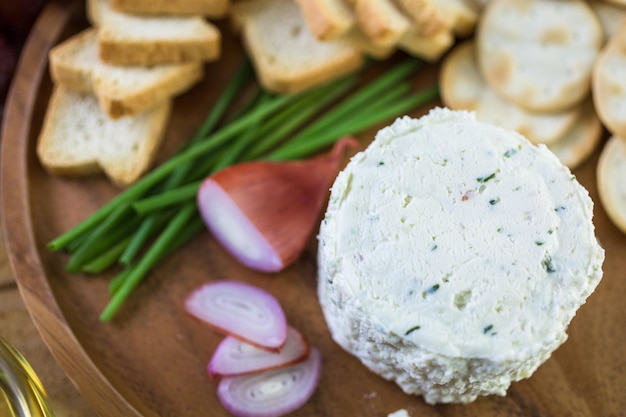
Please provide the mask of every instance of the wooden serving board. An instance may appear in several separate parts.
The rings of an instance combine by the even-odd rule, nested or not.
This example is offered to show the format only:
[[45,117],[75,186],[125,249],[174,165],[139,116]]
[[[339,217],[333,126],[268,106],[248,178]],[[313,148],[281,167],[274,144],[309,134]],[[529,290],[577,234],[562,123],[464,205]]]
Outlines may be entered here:
[[[341,350],[331,339],[316,298],[316,243],[313,236],[307,251],[297,263],[280,274],[268,275],[251,272],[231,259],[206,232],[159,266],[130,298],[122,312],[112,324],[101,324],[97,318],[107,299],[108,274],[95,277],[70,275],[65,272],[66,255],[47,252],[45,246],[52,238],[74,226],[118,192],[104,178],[64,179],[46,174],[36,159],[35,146],[51,90],[46,54],[52,45],[87,26],[82,1],[59,0],[48,4],[35,27],[22,56],[6,113],[2,147],[2,195],[7,245],[23,299],[51,352],[94,410],[104,417],[133,416],[156,417],[228,416],[216,397],[217,381],[209,378],[205,371],[206,363],[222,337],[191,319],[183,312],[182,301],[191,290],[207,281],[226,278],[240,280],[265,288],[280,300],[290,322],[323,352],[324,364],[320,385],[311,400],[292,416],[383,417],[399,409],[406,409],[412,417],[447,416],[489,417],[494,416],[617,416],[626,414],[626,304],[623,299],[626,294],[626,237],[611,224],[599,203],[595,182],[597,155],[574,172],[596,201],[595,220],[598,236],[606,251],[605,278],[571,324],[569,340],[529,379],[512,385],[506,397],[484,397],[469,405],[428,406],[420,397],[407,396],[395,385],[371,373],[354,358]],[[224,30],[224,58],[207,66],[205,81],[177,100],[160,160],[173,152],[195,130],[242,56],[239,41]],[[430,67],[421,72],[415,83],[426,85],[437,81],[437,67]],[[373,130],[360,138],[365,142],[372,140]],[[426,107],[411,114],[417,117],[427,111]]]

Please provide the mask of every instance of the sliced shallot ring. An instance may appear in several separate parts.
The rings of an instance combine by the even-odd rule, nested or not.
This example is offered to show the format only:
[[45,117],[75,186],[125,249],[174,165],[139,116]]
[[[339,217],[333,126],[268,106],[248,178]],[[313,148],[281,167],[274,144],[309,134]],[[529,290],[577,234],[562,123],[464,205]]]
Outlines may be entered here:
[[274,351],[278,351],[286,341],[287,331],[287,321],[281,306],[274,296],[262,289],[242,282],[223,280],[202,285],[191,293],[185,301],[185,308],[188,313],[199,320],[224,333],[238,338],[256,346]]
[[302,334],[293,327],[289,327],[285,344],[278,353],[271,352],[256,347],[231,336],[226,337],[216,349],[208,365],[207,371],[211,377],[222,376],[233,376],[254,373],[291,365],[304,360],[308,357],[310,350],[309,346]]
[[320,351],[312,347],[309,357],[304,361],[288,367],[242,376],[226,377],[221,380],[218,387],[218,396],[222,404],[229,412],[238,417],[277,417],[291,412],[297,409],[307,402],[314,392],[320,378],[322,360]]

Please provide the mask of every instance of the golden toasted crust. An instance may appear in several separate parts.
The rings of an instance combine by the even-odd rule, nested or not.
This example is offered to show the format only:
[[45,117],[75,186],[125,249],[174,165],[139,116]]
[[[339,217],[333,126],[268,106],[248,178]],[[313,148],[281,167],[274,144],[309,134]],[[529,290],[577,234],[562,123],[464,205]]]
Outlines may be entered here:
[[308,27],[311,32],[320,40],[333,40],[345,35],[354,27],[355,19],[350,7],[345,4],[342,0],[297,0]]
[[358,24],[364,34],[370,38],[372,42],[382,47],[388,47],[395,46],[404,34],[409,30],[411,23],[407,17],[402,13],[398,9],[390,0],[356,0],[354,8]]
[[87,0],[87,11],[89,19],[98,28],[99,56],[106,63],[123,66],[150,65],[177,63],[196,61],[213,61],[219,58],[221,54],[221,34],[216,26],[200,17],[196,16],[179,17],[173,16],[141,16],[122,13],[112,9],[106,0]]
[[562,163],[572,170],[578,167],[588,159],[598,146],[601,140],[603,131],[602,126],[595,112],[592,101],[589,99],[584,102],[582,108],[582,112],[575,122],[565,134],[554,143],[548,144],[548,148],[557,156]]
[[593,98],[599,118],[611,133],[622,138],[626,137],[626,31],[626,26],[614,35],[600,53],[594,65],[593,72],[592,86]]
[[412,19],[419,34],[426,37],[434,36],[436,34],[448,30],[452,27],[454,22],[452,16],[448,16],[440,9],[435,6],[432,0],[396,0],[397,4],[404,13]]
[[217,18],[226,16],[229,10],[230,4],[230,0],[109,0],[112,8],[121,12],[133,14],[146,15],[199,15],[209,17]]
[[[356,70],[363,64],[363,55],[358,49],[344,40],[328,41],[320,41],[310,32],[299,7],[290,0],[255,0],[253,1],[242,1],[233,5],[232,15],[236,26],[240,28],[244,45],[255,67],[260,83],[269,90],[282,93],[291,93],[301,91]],[[273,25],[269,23],[279,21],[282,25]]]
[[51,50],[50,55],[50,67],[52,79],[56,83],[78,91],[92,93],[97,96],[103,111],[113,118],[136,114],[153,107],[174,96],[182,93],[190,88],[203,77],[203,65],[199,62],[148,67],[116,67],[102,63],[98,58],[96,29],[89,28],[71,37]]
[[624,179],[626,175],[626,140],[616,136],[612,136],[605,145],[600,156],[596,170],[597,172],[597,184],[599,197],[603,207],[611,220],[622,232],[626,233],[626,204],[624,183]]
[[94,96],[72,91],[62,86],[55,86],[46,113],[43,126],[37,142],[37,156],[46,170],[56,175],[73,176],[83,176],[104,172],[114,184],[123,187],[130,185],[148,170],[153,161],[164,135],[170,113],[171,105],[169,101],[163,102],[151,110],[116,121],[111,119],[101,111]]

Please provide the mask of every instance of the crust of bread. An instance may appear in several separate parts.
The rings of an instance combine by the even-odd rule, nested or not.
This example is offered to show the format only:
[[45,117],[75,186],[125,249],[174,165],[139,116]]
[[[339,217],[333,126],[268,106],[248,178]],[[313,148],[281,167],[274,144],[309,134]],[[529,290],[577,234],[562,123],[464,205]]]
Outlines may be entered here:
[[[364,61],[362,53],[355,47],[344,40],[320,41],[310,32],[298,5],[291,0],[255,0],[253,1],[241,1],[233,5],[232,14],[236,27],[240,28],[243,43],[255,67],[259,81],[266,89],[280,93],[293,93],[308,89],[356,70],[361,67]],[[269,25],[267,24],[279,20],[282,25]]]
[[230,0],[109,0],[112,8],[118,11],[131,14],[146,15],[155,15],[192,16],[196,15],[217,18],[225,17],[228,13],[230,5]]
[[44,168],[53,174],[67,176],[84,176],[102,172],[117,186],[126,187],[134,182],[149,169],[161,144],[170,114],[171,105],[168,100],[141,114],[115,121],[101,111],[94,96],[70,90],[62,86],[55,86],[46,113],[42,129],[37,142],[37,155]]
[[153,107],[172,97],[188,90],[203,77],[203,65],[197,62],[149,67],[115,67],[101,62],[97,55],[97,38],[96,29],[88,28],[53,48],[49,54],[51,75],[54,82],[78,91],[92,93],[97,96],[103,111],[113,118],[136,114]]
[[453,26],[454,20],[454,16],[448,16],[440,9],[434,5],[432,0],[395,0],[400,9],[415,23],[415,27],[419,34],[425,37],[430,37],[435,35],[440,32],[448,30]]
[[350,7],[341,0],[296,0],[301,9],[303,15],[311,32],[320,40],[332,40],[343,36],[349,32],[355,25],[355,17]]
[[88,0],[87,11],[90,21],[99,28],[98,34],[100,58],[107,63],[124,66],[151,65],[197,61],[213,61],[219,58],[221,54],[221,34],[216,26],[198,16],[184,17],[162,16],[140,16],[121,13],[111,8],[106,0]]
[[358,24],[362,31],[366,35],[377,45],[383,47],[388,47],[395,46],[402,37],[411,28],[411,22],[397,7],[391,0],[356,0],[354,7],[355,13],[357,17]]
[[413,28],[404,34],[398,43],[398,47],[411,55],[424,59],[425,61],[434,62],[443,56],[452,46],[455,40],[454,34],[449,30],[442,31],[432,36],[425,36]]

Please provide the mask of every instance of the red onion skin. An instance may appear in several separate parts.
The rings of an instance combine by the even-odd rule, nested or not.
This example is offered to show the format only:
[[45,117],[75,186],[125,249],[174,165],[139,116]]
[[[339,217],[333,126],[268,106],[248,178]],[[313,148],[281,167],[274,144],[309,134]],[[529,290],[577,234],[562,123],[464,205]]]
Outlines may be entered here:
[[[340,167],[346,149],[356,147],[358,143],[352,138],[345,138],[338,141],[334,148],[328,153],[304,161],[276,162],[260,161],[234,165],[216,173],[207,179],[216,183],[274,250],[282,262],[280,265],[261,265],[247,263],[249,267],[264,272],[276,272],[285,268],[295,261],[304,250],[314,229],[318,223],[320,214],[329,194],[329,189]],[[238,259],[244,259],[246,254],[230,253]],[[199,201],[201,213],[203,204],[211,204],[210,201]],[[230,245],[225,244],[228,251]]]

